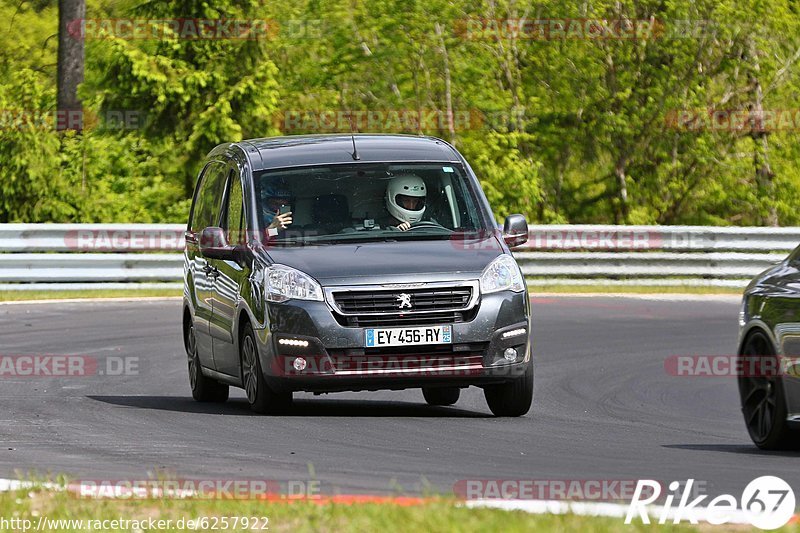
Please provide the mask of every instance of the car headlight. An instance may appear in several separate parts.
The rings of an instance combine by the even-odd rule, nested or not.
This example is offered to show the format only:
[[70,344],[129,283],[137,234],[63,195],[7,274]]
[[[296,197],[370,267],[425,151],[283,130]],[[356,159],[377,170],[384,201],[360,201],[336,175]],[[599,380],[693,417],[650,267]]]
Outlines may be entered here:
[[504,254],[493,260],[484,270],[480,278],[480,287],[483,294],[493,293],[505,290],[510,290],[516,292],[523,292],[525,288],[522,274],[519,267],[513,257]]
[[322,289],[319,283],[310,276],[296,269],[283,265],[276,264],[268,267],[266,273],[265,295],[267,300],[273,302],[283,302],[292,299],[323,301]]

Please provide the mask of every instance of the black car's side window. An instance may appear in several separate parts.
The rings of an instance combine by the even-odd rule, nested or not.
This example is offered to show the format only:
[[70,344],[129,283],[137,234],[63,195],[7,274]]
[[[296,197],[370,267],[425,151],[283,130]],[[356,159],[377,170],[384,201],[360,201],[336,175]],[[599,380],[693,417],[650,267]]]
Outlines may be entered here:
[[796,247],[790,254],[788,258],[788,263],[796,268],[800,268],[800,246]]
[[191,226],[191,231],[200,233],[205,227],[215,226],[219,225],[220,210],[225,183],[226,171],[226,166],[218,162],[212,162],[206,169],[202,181],[193,214]]
[[241,180],[237,172],[233,168],[229,173],[227,203],[222,227],[226,230],[229,244],[234,245],[246,244],[245,232],[246,226],[243,205],[243,196]]

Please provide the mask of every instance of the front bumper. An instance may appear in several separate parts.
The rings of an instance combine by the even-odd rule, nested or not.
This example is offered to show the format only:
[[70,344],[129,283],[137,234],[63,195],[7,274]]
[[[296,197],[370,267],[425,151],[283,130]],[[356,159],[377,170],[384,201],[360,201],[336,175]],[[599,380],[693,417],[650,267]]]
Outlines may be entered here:
[[[523,375],[531,360],[530,304],[526,294],[507,291],[481,296],[470,321],[452,323],[452,345],[427,345],[397,348],[365,348],[365,328],[343,326],[336,318],[333,310],[326,302],[294,301],[268,305],[266,326],[256,331],[261,364],[267,381],[275,390],[324,392],[415,388],[423,386],[481,386],[503,383]],[[503,356],[508,347],[517,351],[516,359],[509,362]],[[305,360],[305,368],[299,369],[294,366],[297,358]]]

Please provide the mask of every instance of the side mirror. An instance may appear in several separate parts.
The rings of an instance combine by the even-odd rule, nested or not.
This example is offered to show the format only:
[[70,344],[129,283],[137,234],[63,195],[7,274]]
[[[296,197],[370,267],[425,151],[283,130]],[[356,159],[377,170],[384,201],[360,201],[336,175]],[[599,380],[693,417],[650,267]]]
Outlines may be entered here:
[[503,241],[510,247],[514,247],[525,243],[528,239],[528,227],[527,222],[524,216],[520,214],[512,214],[505,219],[503,231]]
[[235,255],[235,248],[228,244],[224,230],[219,227],[207,227],[202,230],[199,246],[200,252],[204,257],[214,259],[233,260]]

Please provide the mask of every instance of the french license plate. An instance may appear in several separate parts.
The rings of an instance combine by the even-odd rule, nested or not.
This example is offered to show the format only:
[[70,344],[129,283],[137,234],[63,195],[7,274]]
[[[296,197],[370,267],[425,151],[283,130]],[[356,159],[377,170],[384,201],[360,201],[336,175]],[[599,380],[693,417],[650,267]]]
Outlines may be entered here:
[[401,346],[407,346],[433,344],[448,344],[452,343],[452,326],[448,325],[442,326],[417,327],[403,328],[371,328],[365,330],[365,347]]

